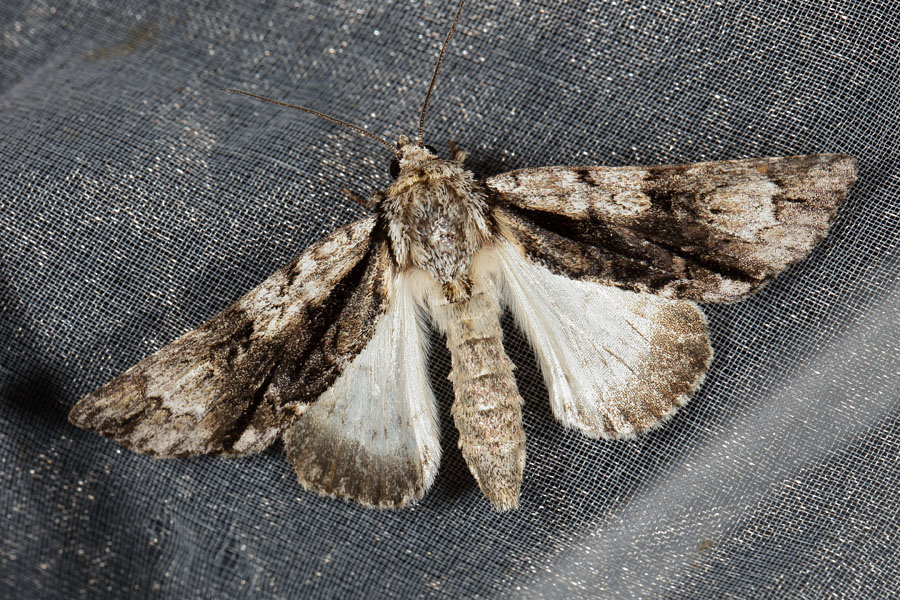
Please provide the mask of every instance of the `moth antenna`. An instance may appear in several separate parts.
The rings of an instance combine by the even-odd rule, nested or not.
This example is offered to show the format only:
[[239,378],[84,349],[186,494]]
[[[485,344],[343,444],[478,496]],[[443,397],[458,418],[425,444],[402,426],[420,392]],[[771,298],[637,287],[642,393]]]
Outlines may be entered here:
[[439,70],[451,37],[454,32],[462,12],[466,0],[460,0],[453,23],[443,43],[435,69],[425,99],[421,113],[417,138],[417,142],[419,146],[423,145],[424,124],[429,101],[435,86]]
[[402,156],[401,152],[387,141],[369,132],[364,129],[341,120],[319,112],[309,108],[290,104],[238,89],[228,88],[222,88],[222,91],[245,95],[260,100],[281,106],[309,113],[324,119],[349,128],[377,141],[392,151],[399,160]]

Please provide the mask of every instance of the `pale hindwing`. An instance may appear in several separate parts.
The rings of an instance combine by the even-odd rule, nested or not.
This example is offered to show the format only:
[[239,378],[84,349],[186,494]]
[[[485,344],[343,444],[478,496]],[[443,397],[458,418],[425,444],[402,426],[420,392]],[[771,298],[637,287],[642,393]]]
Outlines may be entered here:
[[374,334],[366,347],[284,436],[286,449],[302,484],[323,494],[351,499],[368,506],[399,507],[422,496],[432,483],[439,465],[440,447],[436,409],[425,364],[427,339],[408,273],[397,276],[392,286],[390,306],[376,326]]
[[512,243],[498,245],[507,302],[535,349],[549,392],[553,413],[564,426],[577,428],[588,436],[610,438],[629,437],[653,427],[684,405],[701,382],[712,356],[707,334],[705,317],[693,302],[669,299],[650,294],[633,292],[590,282],[576,281],[557,275],[525,258]]
[[484,182],[498,200],[497,218],[530,259],[569,277],[667,296],[704,302],[735,301],[756,290],[789,265],[804,257],[824,236],[856,173],[856,160],[850,156],[825,154],[648,167],[550,167],[527,169],[497,175]]
[[73,408],[68,419],[77,426],[98,432],[137,452],[162,457],[208,454],[240,455],[262,450],[281,434],[336,377],[372,336],[376,319],[384,310],[388,299],[385,284],[393,269],[385,240],[379,238],[375,217],[369,217],[337,230],[316,243],[222,313],[148,357],[79,402]]

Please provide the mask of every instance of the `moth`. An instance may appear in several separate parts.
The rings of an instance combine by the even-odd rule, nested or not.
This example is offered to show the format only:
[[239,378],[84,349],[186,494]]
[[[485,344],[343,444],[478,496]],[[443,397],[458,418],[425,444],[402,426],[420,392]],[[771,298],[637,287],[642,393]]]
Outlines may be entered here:
[[502,341],[501,310],[509,308],[537,354],[556,420],[593,438],[628,438],[657,426],[685,404],[701,383],[712,356],[706,320],[697,302],[730,302],[743,299],[809,252],[825,235],[856,174],[856,159],[839,153],[648,167],[538,167],[478,179],[464,167],[465,152],[452,146],[449,161],[422,143],[425,115],[445,50],[464,6],[461,0],[440,54],[422,110],[416,139],[400,136],[396,147],[364,130],[315,111],[232,90],[339,122],[381,142],[393,152],[393,183],[364,202],[373,213],[326,236],[219,315],[156,352],[77,403],[68,416],[73,425],[102,433],[129,449],[160,458],[205,455],[242,456],[263,450],[280,437],[303,487],[375,507],[400,507],[421,498],[434,482],[441,454],[438,420],[426,368],[428,318],[445,336],[452,360],[453,416],[463,457],[483,494],[500,511],[517,508],[525,461],[522,402]]

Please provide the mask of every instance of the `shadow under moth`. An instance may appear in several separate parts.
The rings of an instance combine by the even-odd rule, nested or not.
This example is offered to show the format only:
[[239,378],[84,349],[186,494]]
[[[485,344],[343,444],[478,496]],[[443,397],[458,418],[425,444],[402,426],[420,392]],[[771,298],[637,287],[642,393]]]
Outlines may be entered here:
[[507,307],[535,349],[556,420],[591,437],[628,438],[658,425],[687,402],[702,380],[712,357],[705,317],[696,303],[742,300],[806,254],[823,238],[856,173],[854,157],[826,154],[647,167],[541,167],[514,171],[479,180],[462,165],[466,154],[452,146],[449,161],[422,143],[425,114],[443,56],[464,5],[462,0],[443,46],[422,111],[417,139],[401,136],[395,146],[359,128],[303,107],[290,106],[340,123],[378,140],[394,152],[393,183],[364,202],[373,213],[324,237],[219,315],[148,357],[73,406],[70,422],[108,436],[131,450],[161,458],[206,455],[240,456],[262,451],[280,436],[303,487],[377,507],[400,507],[421,498],[436,478],[441,451],[436,407],[426,368],[428,318],[446,337],[452,360],[453,418],[459,433],[459,449],[484,495],[500,510],[517,508],[525,461],[522,402],[502,340],[500,312]]

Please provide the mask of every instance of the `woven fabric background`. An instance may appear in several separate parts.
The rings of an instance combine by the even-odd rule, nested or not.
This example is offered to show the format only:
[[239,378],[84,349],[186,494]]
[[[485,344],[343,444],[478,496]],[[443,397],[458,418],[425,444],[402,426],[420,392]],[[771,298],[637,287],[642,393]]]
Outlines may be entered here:
[[900,132],[900,3],[857,1],[632,2],[627,0],[469,1],[447,55],[426,128],[426,141],[443,151],[451,139],[471,152],[470,166],[482,176],[533,165],[652,164],[813,152],[846,152],[859,158],[859,178],[827,239],[806,259],[745,303],[706,307],[716,357],[704,385],[689,405],[663,427],[632,442],[589,440],[554,423],[531,349],[507,317],[505,340],[525,402],[528,461],[520,511],[500,515],[482,497],[458,453],[450,412],[449,355],[436,335],[430,369],[442,416],[444,458],[434,488],[415,508],[381,513],[302,491],[279,444],[250,458],[153,461],[67,424],[66,413],[78,398],[225,307],[319,237],[367,212],[340,192],[345,187],[363,196],[388,185],[390,153],[369,139],[319,119],[218,91],[233,86],[332,113],[388,138],[414,133],[423,96],[455,7],[454,0],[87,1],[4,0],[0,9],[0,332],[0,598],[890,598],[900,589],[900,393],[900,177],[897,139]]

